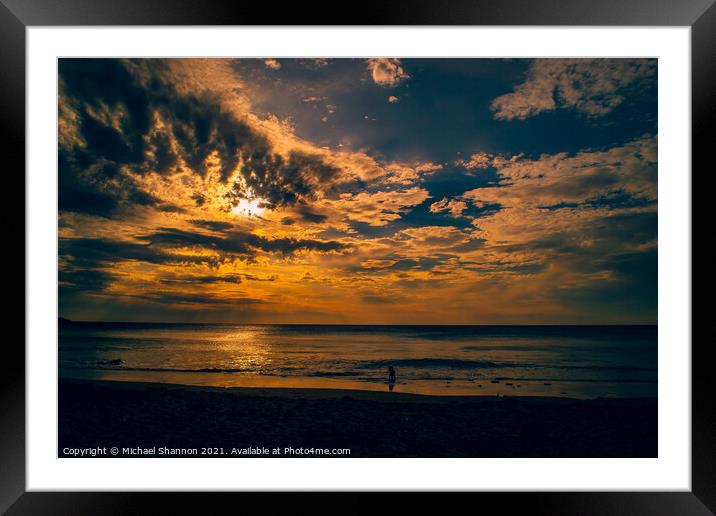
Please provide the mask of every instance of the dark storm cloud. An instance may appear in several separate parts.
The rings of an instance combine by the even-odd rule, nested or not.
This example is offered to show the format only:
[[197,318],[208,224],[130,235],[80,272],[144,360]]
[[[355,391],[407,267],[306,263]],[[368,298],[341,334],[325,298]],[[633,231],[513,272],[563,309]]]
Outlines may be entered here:
[[328,217],[320,214],[314,213],[306,209],[304,209],[299,211],[300,214],[303,220],[308,222],[319,223],[324,222]]
[[230,283],[239,284],[243,282],[241,276],[198,276],[186,276],[166,278],[160,279],[161,283],[171,285],[195,285],[199,284],[204,285],[220,283]]
[[202,228],[217,232],[226,230],[230,229],[234,226],[230,223],[220,221],[202,220],[191,220],[190,222],[196,226]]
[[508,263],[495,263],[488,267],[483,267],[470,265],[465,267],[464,269],[479,273],[493,273],[497,270],[502,273],[506,272],[517,275],[526,275],[537,274],[545,271],[548,267],[546,263],[541,263],[522,265],[511,265]]
[[[61,144],[59,156],[59,207],[61,211],[83,212],[107,217],[123,205],[153,206],[166,210],[171,208],[140,188],[135,178],[151,171],[164,175],[173,174],[182,163],[197,174],[205,175],[213,162],[224,182],[239,166],[243,181],[234,185],[232,196],[243,197],[250,191],[255,196],[263,198],[270,207],[292,204],[301,199],[311,198],[316,186],[328,181],[337,171],[317,157],[294,151],[286,158],[274,153],[266,139],[221,106],[219,99],[206,94],[179,93],[172,83],[173,78],[166,62],[158,60],[60,59],[60,118]],[[205,199],[198,191],[195,197],[197,205],[203,204]]]
[[[222,263],[236,259],[253,260],[259,251],[284,255],[289,255],[301,251],[326,252],[339,252],[348,250],[349,246],[336,241],[307,240],[287,238],[269,239],[248,233],[230,232],[220,236],[207,235],[172,229],[168,229],[138,237],[139,242],[117,241],[100,238],[78,238],[72,239],[60,238],[59,243],[60,255],[68,261],[69,265],[60,272],[60,281],[91,290],[104,286],[112,276],[103,270],[120,261],[137,261],[156,265],[173,264],[185,265],[200,264],[215,267]],[[174,251],[178,248],[199,248],[213,251],[217,254],[209,255],[183,254]],[[240,275],[236,278],[252,279],[257,280],[258,276]]]
[[277,280],[277,276],[261,277],[252,274],[240,273],[223,276],[211,275],[181,275],[162,279],[161,282],[167,284],[185,284],[192,285],[201,284],[203,285],[221,283],[229,283],[240,284],[246,281],[273,282]]
[[656,200],[632,195],[621,190],[617,190],[607,195],[593,198],[581,203],[571,202],[563,202],[548,206],[543,206],[540,208],[552,211],[562,209],[589,208],[605,208],[611,210],[629,208],[636,208],[650,206],[656,204]]
[[195,202],[196,206],[202,206],[204,205],[206,201],[206,197],[202,194],[199,192],[195,192],[192,196],[192,198]]
[[[139,242],[117,241],[101,238],[59,238],[59,254],[68,263],[60,268],[59,277],[61,288],[66,294],[70,291],[85,292],[102,290],[115,276],[107,270],[122,261],[132,261],[158,265],[204,265],[212,267],[238,259],[253,261],[257,253],[262,251],[287,256],[301,251],[324,252],[340,252],[348,250],[350,246],[334,241],[306,240],[289,238],[269,239],[248,233],[229,232],[221,236],[214,236],[171,229],[168,229],[138,237]],[[230,276],[181,276],[167,279],[168,283],[189,282],[203,284],[222,282],[240,283],[244,280],[259,281],[274,281],[276,277],[261,277],[249,274],[237,274]],[[177,253],[176,248],[196,248],[210,250],[217,254],[204,255]]]
[[90,292],[101,291],[114,279],[115,275],[108,271],[97,269],[70,269],[59,271],[59,280],[60,290],[69,291]]
[[251,298],[238,294],[234,296],[224,297],[219,297],[207,295],[182,293],[180,292],[147,292],[140,295],[130,294],[123,295],[123,297],[134,298],[141,302],[145,302],[157,304],[162,306],[175,305],[193,305],[197,304],[206,305],[227,305],[231,306],[242,305],[255,305],[269,303],[267,301]]
[[58,294],[61,305],[71,299],[76,299],[88,294],[96,294],[104,292],[108,286],[118,277],[109,270],[104,269],[98,264],[84,262],[78,266],[76,265],[69,265],[59,269],[58,276]]
[[283,238],[269,239],[254,234],[237,231],[227,232],[219,236],[208,235],[188,232],[176,229],[162,230],[139,237],[139,239],[148,243],[153,247],[199,247],[212,250],[225,255],[251,257],[258,251],[287,255],[300,251],[333,252],[345,251],[349,249],[348,245],[335,241],[326,241],[307,239]]
[[[69,257],[74,266],[94,267],[105,264],[109,264],[124,260],[145,262],[155,264],[163,264],[181,261],[179,256],[166,254],[160,250],[145,243],[137,243],[122,241],[115,241],[103,238],[77,238],[71,239],[59,238],[59,256]],[[188,257],[184,258],[195,262],[204,257]]]
[[162,212],[177,213],[186,213],[185,209],[179,206],[174,205],[170,203],[161,203],[155,206],[157,210]]
[[[241,170],[241,174],[244,179],[244,183],[235,182],[228,200],[232,203],[245,196],[248,189],[255,195],[265,200],[265,207],[273,208],[278,206],[291,205],[299,201],[314,199],[317,186],[326,187],[329,179],[338,173],[338,169],[324,163],[319,157],[291,150],[287,158],[277,154],[260,151],[244,155]],[[323,192],[329,193],[330,187]]]

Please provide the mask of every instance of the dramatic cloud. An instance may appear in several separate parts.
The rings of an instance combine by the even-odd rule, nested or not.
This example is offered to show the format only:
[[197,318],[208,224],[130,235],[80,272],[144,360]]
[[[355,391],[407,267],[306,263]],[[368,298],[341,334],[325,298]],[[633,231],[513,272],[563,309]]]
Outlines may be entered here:
[[480,204],[495,203],[507,208],[521,208],[528,207],[551,211],[563,208],[610,208],[647,206],[655,202],[657,197],[657,142],[655,138],[646,137],[603,151],[582,151],[573,156],[565,154],[545,155],[536,160],[495,158],[491,164],[498,170],[501,180],[498,187],[477,189],[465,193],[463,197]]
[[162,231],[141,236],[140,240],[147,242],[150,246],[162,249],[173,249],[196,248],[216,253],[221,257],[252,256],[258,251],[277,253],[284,255],[302,251],[313,251],[326,252],[347,250],[348,245],[333,241],[304,240],[289,238],[279,238],[269,239],[253,234],[236,231],[226,232],[221,236],[206,235],[173,229],[162,230]]
[[573,109],[592,117],[604,116],[624,101],[624,89],[630,86],[639,86],[641,81],[656,78],[656,60],[652,59],[540,59],[533,62],[528,72],[526,81],[516,86],[513,92],[497,97],[491,105],[495,118],[504,120],[523,119],[545,112],[560,108]]
[[[181,93],[173,87],[166,65],[156,61],[127,62],[112,60],[63,60],[60,64],[62,122],[60,128],[62,144],[59,153],[60,189],[59,197],[60,209],[108,216],[118,209],[137,205],[169,210],[176,209],[170,200],[162,200],[141,185],[147,181],[142,177],[150,174],[167,177],[179,174],[197,175],[203,178],[215,175],[227,188],[225,198],[227,211],[239,198],[258,197],[271,207],[295,203],[312,196],[337,170],[323,163],[319,157],[296,150],[283,155],[273,151],[266,137],[225,109],[218,98],[205,94]],[[206,192],[194,192],[200,197]]]
[[[655,60],[59,59],[58,121],[60,315],[74,319],[220,321],[260,323],[592,323],[649,322],[656,320],[657,159],[655,88],[639,88],[655,77]],[[526,135],[495,119],[486,106],[495,101],[494,117],[518,120],[547,110],[563,109],[566,122],[538,117]],[[598,133],[588,117],[612,113]],[[399,97],[374,86],[403,87]],[[480,86],[489,72],[494,86],[483,92]],[[514,92],[493,100],[494,91]],[[621,102],[630,112],[612,109]]]
[[[645,270],[654,274],[639,276],[648,284],[656,283],[655,269],[650,266],[657,243],[657,192],[656,139],[646,137],[605,151],[585,151],[572,155],[546,155],[537,160],[519,159],[495,159],[492,163],[499,171],[501,179],[498,185],[465,192],[460,198],[471,203],[497,205],[500,209],[472,221],[478,230],[476,235],[485,241],[484,249],[492,254],[493,259],[523,267],[546,266],[542,275],[558,288],[553,295],[559,297],[568,290],[579,290],[600,284],[604,292],[620,290],[628,280],[621,265],[626,256],[637,261],[643,257]],[[655,298],[641,300],[640,309],[655,306]]]

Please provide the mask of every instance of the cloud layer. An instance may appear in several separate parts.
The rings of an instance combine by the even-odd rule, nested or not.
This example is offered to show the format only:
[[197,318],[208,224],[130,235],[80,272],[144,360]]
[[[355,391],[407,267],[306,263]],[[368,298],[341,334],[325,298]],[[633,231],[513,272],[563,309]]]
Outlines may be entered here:
[[639,86],[641,80],[656,77],[656,61],[652,59],[540,59],[533,62],[529,69],[525,82],[515,86],[514,91],[498,97],[491,103],[491,108],[495,113],[495,118],[505,120],[524,119],[548,111],[559,109],[573,109],[588,116],[597,117],[602,116],[610,112],[622,103],[624,99],[625,88]]
[[[465,102],[447,103],[447,95],[473,92],[462,84],[470,74],[516,76],[514,62],[471,60],[411,61],[391,57],[365,60],[324,59],[188,60],[61,59],[59,63],[59,262],[60,314],[77,319],[357,323],[626,323],[656,320],[657,137],[649,129],[626,136],[611,144],[580,145],[561,152],[523,152],[519,141],[503,131],[504,120],[516,121],[558,108],[574,113],[574,124],[588,124],[596,115],[617,125],[616,106],[629,104],[633,89],[656,76],[655,60],[541,60],[518,63],[527,80],[520,84],[504,80],[508,94],[486,96],[480,107],[466,113]],[[423,134],[410,121],[427,117],[428,102],[444,102],[438,114],[456,122],[436,149],[405,143]],[[478,114],[494,124],[489,131],[501,135],[500,145],[475,137],[473,144],[445,153],[434,150],[468,140],[463,133]],[[554,139],[568,142],[575,131],[552,128]],[[385,88],[399,88],[400,94],[387,96]]]

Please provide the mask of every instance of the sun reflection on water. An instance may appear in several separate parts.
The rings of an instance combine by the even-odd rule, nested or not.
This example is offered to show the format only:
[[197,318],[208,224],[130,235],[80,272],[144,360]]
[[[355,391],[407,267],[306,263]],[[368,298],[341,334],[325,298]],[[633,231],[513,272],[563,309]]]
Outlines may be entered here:
[[273,362],[272,346],[269,340],[265,338],[261,331],[251,328],[243,328],[234,330],[218,336],[210,341],[211,349],[220,353],[224,357],[222,361],[222,369],[242,369],[253,370],[260,373],[266,371]]

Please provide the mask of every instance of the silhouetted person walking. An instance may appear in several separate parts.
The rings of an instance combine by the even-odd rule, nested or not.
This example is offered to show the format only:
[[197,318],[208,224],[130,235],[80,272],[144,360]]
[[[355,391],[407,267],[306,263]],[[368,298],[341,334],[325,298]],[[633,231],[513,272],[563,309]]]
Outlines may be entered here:
[[389,366],[388,371],[388,381],[394,383],[396,380],[396,373],[395,369],[391,366]]

